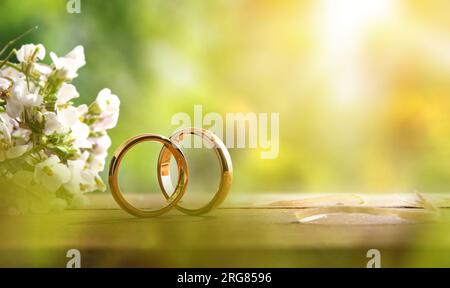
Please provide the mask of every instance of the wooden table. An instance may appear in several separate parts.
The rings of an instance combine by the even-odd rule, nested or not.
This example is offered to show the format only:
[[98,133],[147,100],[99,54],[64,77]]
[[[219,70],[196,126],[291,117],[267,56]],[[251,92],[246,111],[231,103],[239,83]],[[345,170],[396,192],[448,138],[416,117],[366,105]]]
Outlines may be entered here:
[[[161,217],[150,219],[138,219],[129,215],[117,207],[109,194],[89,196],[94,204],[87,208],[68,210],[58,214],[18,216],[4,216],[0,218],[0,266],[55,267],[66,267],[66,252],[74,247],[82,253],[82,267],[273,267],[365,267],[368,260],[366,256],[367,250],[374,248],[381,251],[382,267],[441,266],[450,266],[450,248],[449,209],[441,208],[441,222],[404,224],[372,224],[346,225],[342,224],[326,225],[299,224],[294,212],[312,208],[297,205],[273,206],[273,200],[298,198],[298,194],[262,196],[252,195],[232,199],[221,208],[208,215],[199,217],[186,216],[174,211]],[[405,206],[402,209],[418,209]]]

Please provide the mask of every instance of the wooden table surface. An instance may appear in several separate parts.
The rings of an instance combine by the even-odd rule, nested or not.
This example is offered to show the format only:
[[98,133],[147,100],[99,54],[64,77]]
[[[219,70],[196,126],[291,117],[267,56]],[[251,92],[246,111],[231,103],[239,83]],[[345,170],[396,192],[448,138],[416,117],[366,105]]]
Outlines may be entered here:
[[[366,224],[350,225],[340,224],[326,225],[302,224],[298,222],[295,212],[313,208],[301,206],[303,202],[281,203],[285,206],[272,205],[274,199],[293,199],[293,194],[266,197],[257,195],[242,197],[237,201],[230,201],[210,214],[198,217],[186,216],[174,210],[163,216],[151,219],[138,219],[119,209],[109,194],[90,196],[93,204],[89,208],[69,210],[56,214],[17,216],[1,216],[0,221],[0,266],[7,267],[65,267],[67,261],[66,252],[74,247],[82,253],[82,267],[314,267],[365,267],[368,260],[366,253],[368,249],[378,249],[381,253],[383,267],[411,267],[450,266],[450,209],[440,208],[441,220],[437,222],[398,224]],[[406,209],[421,209],[408,208],[411,195],[396,203]],[[354,201],[350,196],[342,201]],[[394,204],[399,199],[388,202]]]

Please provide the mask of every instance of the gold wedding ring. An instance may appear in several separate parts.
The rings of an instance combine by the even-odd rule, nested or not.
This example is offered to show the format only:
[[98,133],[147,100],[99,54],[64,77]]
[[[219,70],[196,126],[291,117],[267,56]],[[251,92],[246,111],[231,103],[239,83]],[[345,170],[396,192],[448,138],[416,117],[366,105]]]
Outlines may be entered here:
[[[189,134],[200,137],[206,142],[207,146],[213,149],[218,159],[221,170],[221,178],[218,189],[213,198],[206,205],[199,208],[192,209],[176,205],[176,208],[183,213],[191,215],[200,215],[208,212],[222,203],[228,194],[231,186],[233,175],[231,158],[227,149],[221,139],[211,132],[205,129],[197,128],[187,128],[176,132],[169,138],[173,143],[180,144],[184,137]],[[158,179],[161,190],[167,199],[170,197],[167,191],[175,191],[173,187],[170,175],[170,167],[171,151],[164,146],[161,150],[158,162]]]
[[[154,217],[159,216],[165,213],[178,203],[183,196],[186,190],[188,179],[188,167],[183,153],[179,147],[170,140],[163,136],[152,134],[144,134],[132,138],[125,142],[118,148],[111,161],[109,172],[109,183],[111,192],[113,197],[120,207],[129,213],[138,217]],[[130,204],[125,198],[120,190],[118,180],[118,174],[120,165],[123,158],[129,150],[139,143],[147,141],[163,143],[163,148],[168,149],[175,159],[178,167],[178,182],[174,192],[168,200],[166,206],[157,210],[146,210],[140,209]]]
[[[186,128],[175,133],[169,138],[154,134],[144,134],[131,138],[120,146],[115,153],[110,163],[109,174],[109,181],[110,189],[114,199],[122,209],[135,216],[140,217],[154,217],[162,215],[174,207],[184,213],[191,215],[199,215],[207,213],[222,203],[225,199],[230,189],[233,177],[231,158],[226,147],[219,137],[207,130],[199,128]],[[146,210],[135,207],[126,200],[119,187],[118,178],[119,168],[123,159],[128,151],[138,144],[145,141],[158,142],[163,144],[158,161],[158,181],[162,192],[167,201],[167,205],[161,209],[155,210]],[[214,151],[218,159],[221,170],[221,178],[218,189],[211,200],[205,205],[199,208],[188,208],[177,205],[186,192],[188,180],[188,166],[183,153],[179,145],[185,135],[192,135],[200,137],[207,143],[207,147],[211,147]],[[175,158],[178,169],[178,182],[174,189],[171,179],[170,172],[170,162],[172,155]],[[168,191],[173,193],[169,195]]]

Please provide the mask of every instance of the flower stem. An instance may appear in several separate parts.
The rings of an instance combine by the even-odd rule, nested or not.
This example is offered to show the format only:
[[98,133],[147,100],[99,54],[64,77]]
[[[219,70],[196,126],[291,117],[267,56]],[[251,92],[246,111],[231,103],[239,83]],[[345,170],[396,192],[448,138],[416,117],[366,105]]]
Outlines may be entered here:
[[38,29],[38,26],[34,26],[14,39],[8,42],[0,51],[0,56],[12,45],[19,40],[30,33]]

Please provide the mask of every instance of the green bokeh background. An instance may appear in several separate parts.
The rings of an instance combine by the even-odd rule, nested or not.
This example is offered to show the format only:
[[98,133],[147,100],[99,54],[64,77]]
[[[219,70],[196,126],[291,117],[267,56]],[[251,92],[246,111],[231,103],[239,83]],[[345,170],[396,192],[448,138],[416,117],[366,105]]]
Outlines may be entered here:
[[[124,140],[139,133],[148,132],[170,135],[175,129],[170,120],[175,113],[184,112],[193,115],[193,105],[202,104],[204,113],[215,112],[222,114],[235,112],[280,113],[280,151],[276,160],[261,159],[258,149],[231,149],[235,173],[234,193],[291,192],[409,192],[416,190],[427,192],[450,192],[450,123],[449,118],[450,64],[446,61],[446,49],[422,49],[421,39],[428,35],[430,47],[450,47],[450,23],[444,12],[450,8],[444,1],[421,3],[405,1],[401,13],[389,13],[390,9],[379,8],[391,16],[377,18],[368,24],[355,16],[367,10],[356,5],[353,11],[338,17],[343,34],[320,34],[322,30],[332,28],[334,23],[318,1],[219,1],[81,0],[82,14],[68,14],[65,0],[2,0],[0,4],[0,43],[4,43],[37,24],[40,29],[16,44],[41,43],[50,51],[63,55],[79,44],[84,46],[87,62],[74,82],[81,95],[78,103],[91,102],[102,88],[107,87],[120,97],[122,103],[119,124],[111,133],[113,144],[110,153]],[[144,190],[147,173],[140,154],[129,160],[134,171],[127,181],[131,190]],[[346,40],[345,35],[353,35],[351,43],[359,43],[361,54],[333,54],[333,51],[346,51],[346,46],[330,49]],[[350,85],[341,90],[342,77],[356,62],[357,74],[350,72]],[[341,55],[348,55],[348,65],[333,61]],[[352,27],[363,27],[362,34],[351,34]],[[363,80],[352,79],[362,71],[365,75]],[[341,9],[331,10],[330,15],[342,13]],[[355,93],[348,87],[363,87]],[[216,180],[204,177],[205,182]]]

